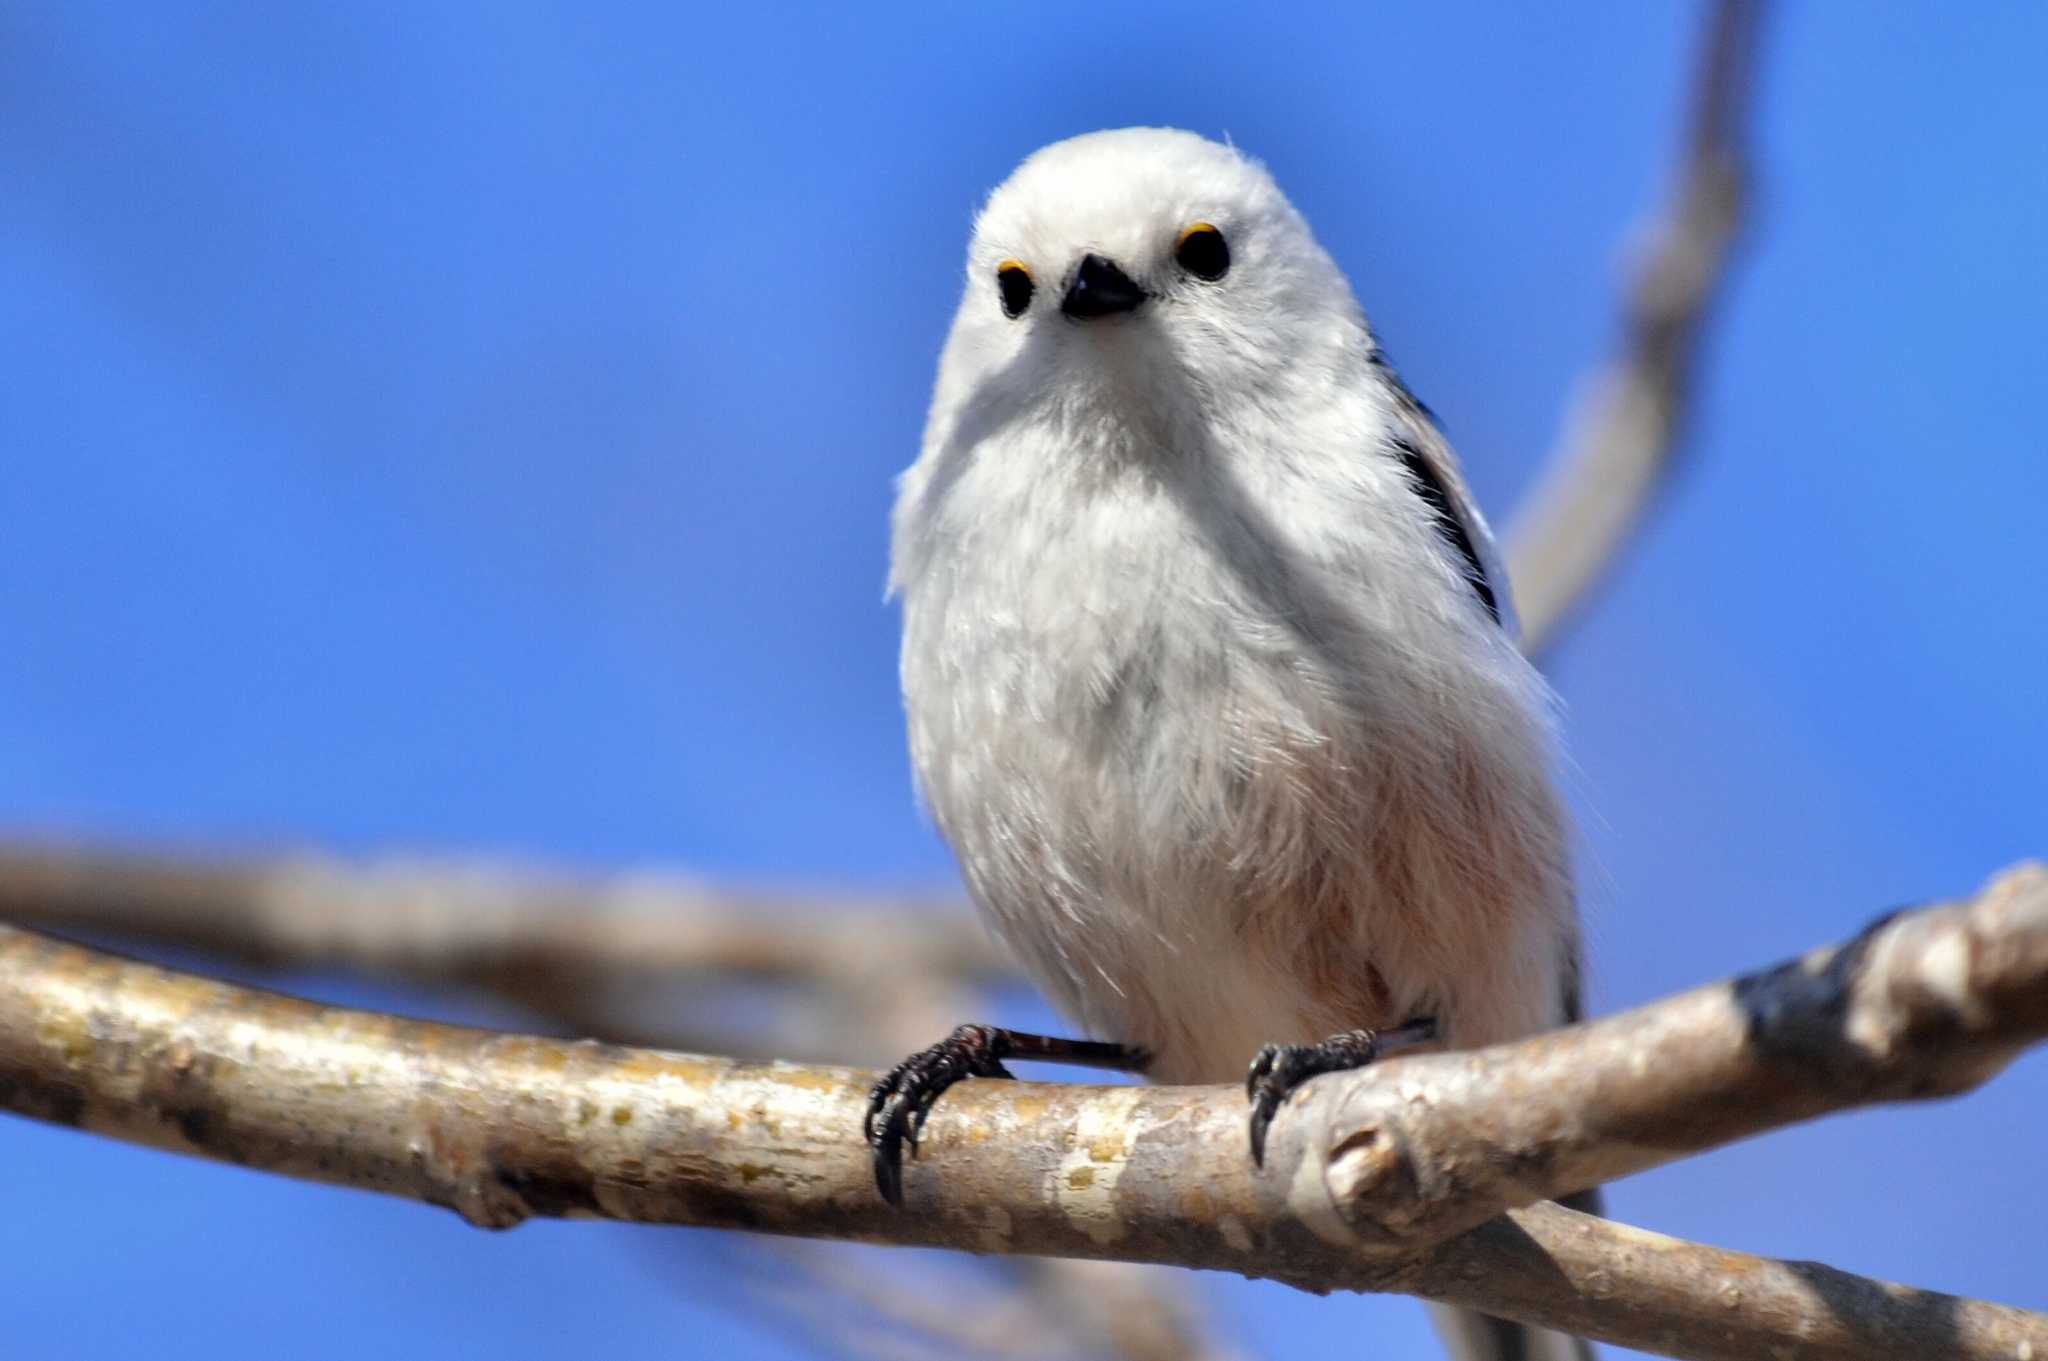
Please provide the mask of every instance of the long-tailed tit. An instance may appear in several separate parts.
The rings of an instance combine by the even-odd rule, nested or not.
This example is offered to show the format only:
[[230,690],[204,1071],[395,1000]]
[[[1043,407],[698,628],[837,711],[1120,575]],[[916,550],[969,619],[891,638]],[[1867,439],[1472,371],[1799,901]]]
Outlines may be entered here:
[[[920,457],[900,479],[891,584],[903,599],[902,681],[917,777],[978,904],[1057,1004],[1101,1040],[1071,1041],[966,1025],[877,1084],[867,1121],[882,1194],[901,1200],[901,1152],[944,1087],[965,1076],[1004,1076],[1007,1056],[1139,1069],[1168,1082],[1219,1082],[1251,1070],[1250,1156],[1262,1159],[1266,1128],[1297,1084],[1419,1040],[1474,1047],[1556,1025],[1576,1015],[1579,940],[1546,686],[1516,648],[1510,601],[1490,535],[1429,412],[1402,386],[1340,271],[1260,164],[1185,131],[1132,129],[1081,136],[1035,153],[989,198],[972,235],[964,296],[945,347]],[[1581,1357],[1580,1344],[1473,1315],[1439,1321],[1467,1356]]]

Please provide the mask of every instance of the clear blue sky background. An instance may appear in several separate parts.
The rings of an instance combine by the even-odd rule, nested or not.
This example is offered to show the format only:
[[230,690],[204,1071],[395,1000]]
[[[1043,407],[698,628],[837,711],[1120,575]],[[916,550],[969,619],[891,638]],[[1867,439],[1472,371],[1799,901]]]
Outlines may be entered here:
[[[166,842],[503,851],[601,867],[663,861],[734,876],[948,884],[950,860],[912,805],[892,668],[897,622],[881,601],[890,477],[912,457],[977,198],[1038,144],[1097,127],[1158,122],[1226,135],[1266,159],[1352,277],[1414,387],[1443,414],[1485,503],[1503,519],[1549,443],[1573,377],[1610,345],[1623,243],[1665,183],[1696,25],[1690,5],[1342,7],[1250,21],[1245,6],[1185,1],[1145,12],[1049,2],[997,16],[762,7],[64,4],[0,8],[0,828]],[[1608,1010],[1845,935],[1885,906],[1957,890],[2048,843],[2043,373],[2048,373],[2048,8],[1804,4],[1774,24],[1760,109],[1760,212],[1708,353],[1688,464],[1641,540],[1549,666],[1569,707],[1599,1007]],[[19,1356],[421,1355],[806,1356],[804,1337],[717,1302],[734,1288],[730,1239],[579,1224],[479,1235],[439,1212],[227,1170],[1,1120],[0,1332]],[[1665,1231],[2043,1308],[2048,1062],[2036,1056],[1966,1101],[1824,1121],[1622,1184],[1616,1211]],[[1202,1278],[1225,1334],[1256,1353],[1422,1356],[1418,1309]],[[298,978],[295,986],[422,1009],[429,1000]]]

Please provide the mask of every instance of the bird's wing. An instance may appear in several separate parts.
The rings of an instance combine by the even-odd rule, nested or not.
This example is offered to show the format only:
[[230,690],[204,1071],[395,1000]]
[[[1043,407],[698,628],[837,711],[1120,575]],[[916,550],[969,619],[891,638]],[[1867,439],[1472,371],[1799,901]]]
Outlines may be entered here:
[[1519,633],[1505,568],[1491,531],[1466,487],[1456,456],[1439,431],[1430,411],[1408,391],[1389,367],[1381,366],[1395,393],[1396,429],[1390,441],[1391,452],[1403,462],[1418,495],[1433,515],[1439,533],[1457,557],[1482,604],[1512,638]]
[[[1441,536],[1468,578],[1478,599],[1512,639],[1519,634],[1508,581],[1493,535],[1467,489],[1456,458],[1428,409],[1381,363],[1395,394],[1396,429],[1389,442],[1390,450],[1403,464],[1421,501],[1426,505]],[[1432,1304],[1429,1311],[1442,1341],[1455,1361],[1593,1361],[1592,1348],[1580,1339],[1451,1306]],[[1571,1023],[1581,1019],[1577,961],[1575,948],[1561,988],[1562,1022]],[[1564,1201],[1584,1213],[1602,1214],[1600,1191],[1595,1187]]]

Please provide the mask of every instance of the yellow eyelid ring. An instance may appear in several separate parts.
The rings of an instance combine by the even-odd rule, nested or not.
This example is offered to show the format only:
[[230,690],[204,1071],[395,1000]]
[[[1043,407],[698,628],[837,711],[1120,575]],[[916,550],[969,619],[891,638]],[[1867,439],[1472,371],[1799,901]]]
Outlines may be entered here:
[[1182,230],[1175,246],[1174,257],[1181,267],[1194,277],[1212,283],[1222,279],[1231,267],[1231,252],[1223,233],[1212,222],[1196,221]]
[[1013,258],[1006,258],[997,265],[995,279],[1004,315],[1013,320],[1020,318],[1028,309],[1035,292],[1035,283],[1027,266]]

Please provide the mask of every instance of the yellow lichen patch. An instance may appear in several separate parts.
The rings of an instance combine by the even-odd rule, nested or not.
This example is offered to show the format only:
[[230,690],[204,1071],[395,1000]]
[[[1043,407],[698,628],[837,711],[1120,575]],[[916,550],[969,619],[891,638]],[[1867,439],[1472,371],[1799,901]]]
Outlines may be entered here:
[[1045,1115],[1050,1104],[1045,1097],[1019,1094],[1011,1101],[1011,1108],[1018,1122],[1036,1121]]
[[779,1066],[774,1076],[778,1085],[827,1092],[837,1092],[845,1089],[847,1084],[841,1074],[831,1069],[817,1070],[793,1066]]
[[81,1063],[93,1055],[96,1045],[84,1020],[75,1014],[60,1012],[45,1019],[36,1028],[36,1038],[40,1043],[59,1052],[67,1063]]
[[621,1105],[614,1108],[611,1113],[611,1121],[616,1126],[623,1126],[631,1122],[633,1118],[633,1113],[630,1107]]
[[465,1045],[463,1037],[451,1036],[419,1023],[407,1023],[404,1028],[395,1030],[385,1038],[396,1047],[411,1053],[438,1052],[457,1059],[467,1058],[507,1072],[518,1070],[543,1075],[558,1074],[566,1070],[567,1056],[564,1046],[554,1041],[515,1035],[491,1035]]
[[730,1071],[727,1065],[649,1050],[627,1049],[612,1049],[594,1056],[603,1062],[602,1076],[606,1079],[630,1083],[653,1083],[660,1079],[678,1080],[690,1085],[703,1086]]
[[1094,1168],[1087,1166],[1078,1166],[1070,1170],[1067,1175],[1067,1186],[1073,1190],[1084,1190],[1093,1184],[1094,1178]]
[[599,1108],[596,1103],[586,1098],[579,1098],[577,1104],[576,1123],[578,1127],[587,1126],[598,1114]]

